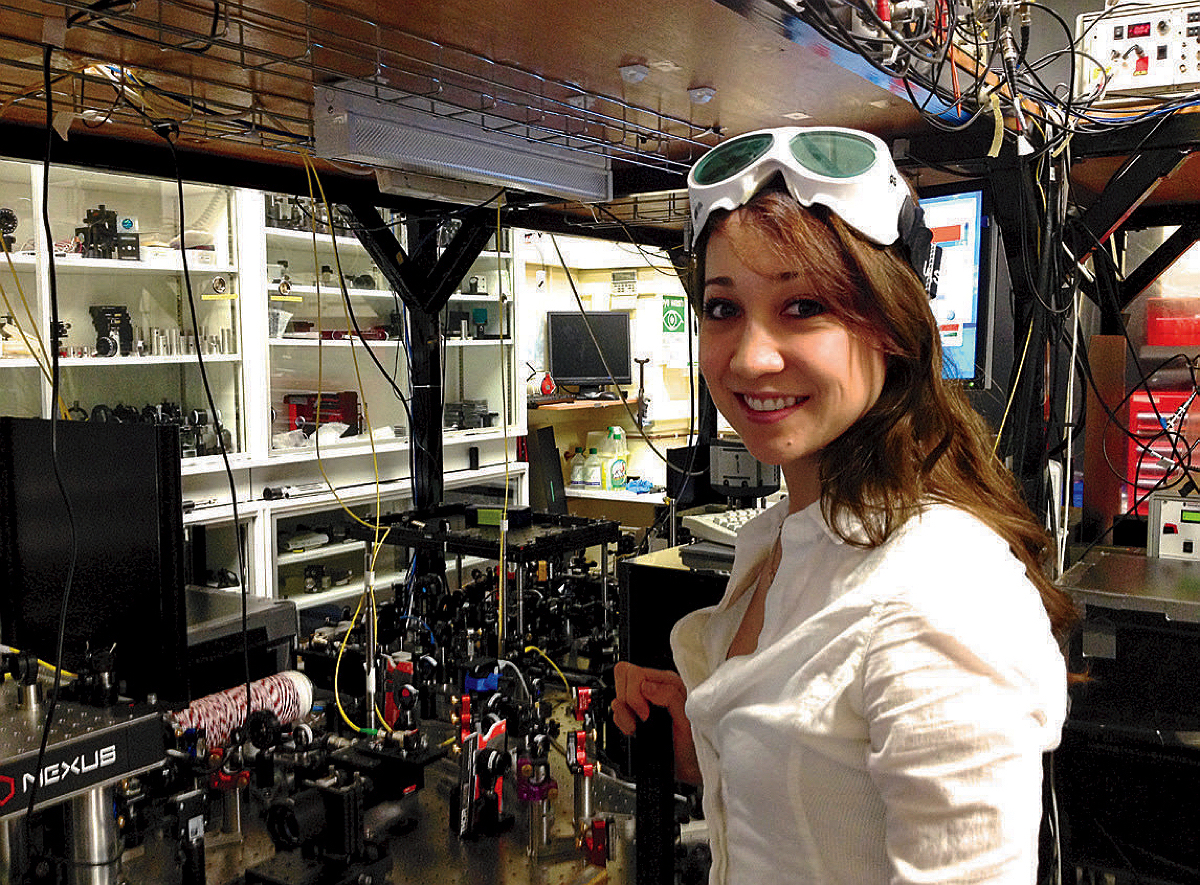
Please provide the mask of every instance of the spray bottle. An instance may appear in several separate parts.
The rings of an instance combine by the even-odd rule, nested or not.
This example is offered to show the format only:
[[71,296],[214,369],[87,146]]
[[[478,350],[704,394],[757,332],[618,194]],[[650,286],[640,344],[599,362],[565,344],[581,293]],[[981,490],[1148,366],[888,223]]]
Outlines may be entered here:
[[605,443],[605,450],[603,454],[603,469],[602,487],[607,490],[621,490],[626,487],[627,481],[628,449],[626,443],[623,429],[619,426],[610,426]]

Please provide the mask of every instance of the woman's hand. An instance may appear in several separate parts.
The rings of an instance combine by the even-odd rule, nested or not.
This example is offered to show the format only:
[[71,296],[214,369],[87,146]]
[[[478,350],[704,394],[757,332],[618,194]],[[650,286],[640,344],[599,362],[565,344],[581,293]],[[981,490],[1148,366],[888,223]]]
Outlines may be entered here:
[[611,705],[614,724],[626,735],[632,735],[640,722],[645,721],[649,715],[651,706],[663,707],[671,716],[676,765],[676,776],[681,780],[696,784],[700,783],[700,774],[690,723],[684,710],[687,693],[686,687],[678,674],[672,671],[644,668],[625,662],[617,662],[614,673],[616,695]]

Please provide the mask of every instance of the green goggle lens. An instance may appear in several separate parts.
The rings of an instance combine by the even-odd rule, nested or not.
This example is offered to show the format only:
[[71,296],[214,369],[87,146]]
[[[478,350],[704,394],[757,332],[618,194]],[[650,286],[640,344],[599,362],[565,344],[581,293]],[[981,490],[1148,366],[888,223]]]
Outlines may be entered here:
[[725,180],[741,172],[762,157],[769,150],[774,138],[769,132],[733,140],[711,151],[693,169],[693,179],[696,184],[706,186]]
[[851,133],[814,131],[797,133],[788,143],[793,156],[805,169],[829,178],[851,178],[862,174],[869,170],[876,160],[877,148],[871,141]]

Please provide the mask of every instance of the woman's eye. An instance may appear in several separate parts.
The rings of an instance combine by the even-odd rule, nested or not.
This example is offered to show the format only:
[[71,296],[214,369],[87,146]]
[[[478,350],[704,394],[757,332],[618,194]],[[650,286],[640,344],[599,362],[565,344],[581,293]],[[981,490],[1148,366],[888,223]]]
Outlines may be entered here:
[[788,312],[793,316],[800,318],[808,318],[820,315],[826,311],[825,305],[820,301],[813,299],[799,299],[788,305]]
[[720,320],[729,318],[735,315],[736,309],[732,303],[724,299],[716,298],[710,298],[705,301],[703,305],[703,316],[708,319]]

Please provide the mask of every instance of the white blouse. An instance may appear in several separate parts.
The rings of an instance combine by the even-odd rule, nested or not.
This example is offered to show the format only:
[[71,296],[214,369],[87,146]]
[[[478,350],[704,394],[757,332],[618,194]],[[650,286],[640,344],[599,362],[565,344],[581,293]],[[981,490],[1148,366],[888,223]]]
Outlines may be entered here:
[[[1041,812],[1042,753],[1057,746],[1067,707],[1065,664],[1036,589],[1002,538],[973,516],[948,506],[931,506],[871,551],[843,543],[825,524],[818,503],[789,517],[785,500],[742,528],[728,588],[721,604],[686,615],[671,633],[675,660],[689,693],[687,707],[704,782],[704,805],[713,853],[712,885],[748,885],[766,882],[860,885],[912,883],[1034,883]],[[753,576],[779,536],[783,557],[766,599],[764,623],[755,652],[725,660],[752,593]]]

